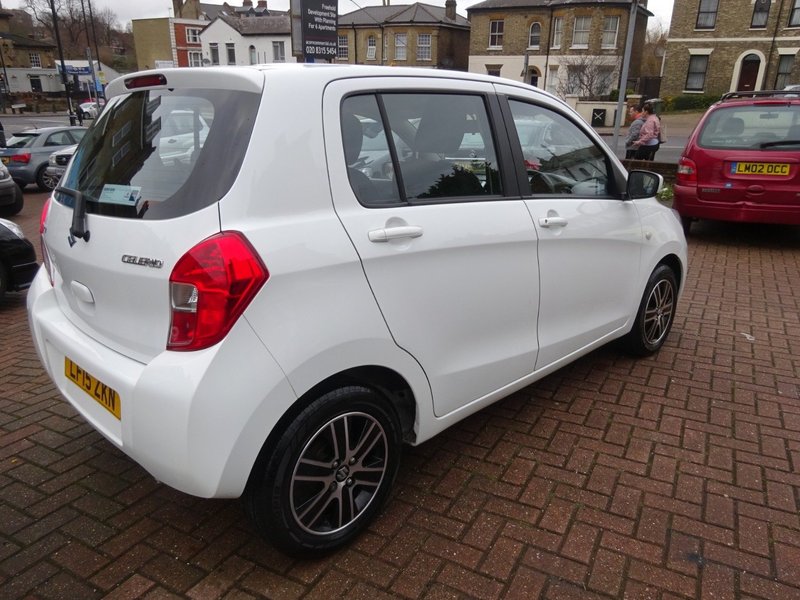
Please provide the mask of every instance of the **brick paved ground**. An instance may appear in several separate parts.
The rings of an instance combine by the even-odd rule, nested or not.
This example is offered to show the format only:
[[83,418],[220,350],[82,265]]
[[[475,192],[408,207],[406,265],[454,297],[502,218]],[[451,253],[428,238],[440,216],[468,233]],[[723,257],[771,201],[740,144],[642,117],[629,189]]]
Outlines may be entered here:
[[[0,308],[0,596],[83,599],[103,597],[278,598],[565,598],[800,598],[800,306],[800,231],[793,229],[703,225],[690,240],[691,273],[671,338],[657,357],[636,362],[605,348],[460,424],[421,447],[407,450],[394,497],[385,513],[355,545],[325,560],[297,563],[278,554],[253,534],[237,502],[197,500],[160,486],[91,429],[59,397],[40,368],[28,337],[23,296],[11,295]],[[17,220],[35,237],[41,196],[27,194],[29,204]]]

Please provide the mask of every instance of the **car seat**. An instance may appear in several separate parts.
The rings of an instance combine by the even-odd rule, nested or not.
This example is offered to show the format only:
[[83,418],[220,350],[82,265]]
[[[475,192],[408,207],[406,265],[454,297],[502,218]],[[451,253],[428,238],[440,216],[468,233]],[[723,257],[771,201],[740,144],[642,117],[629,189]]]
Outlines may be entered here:
[[744,131],[744,120],[738,117],[728,117],[722,124],[720,133],[727,137],[739,137]]
[[363,142],[363,129],[361,123],[354,114],[342,114],[341,121],[343,142],[349,180],[352,188],[359,202],[368,204],[374,202],[377,196],[377,191],[372,181],[360,170],[351,166],[358,162]]

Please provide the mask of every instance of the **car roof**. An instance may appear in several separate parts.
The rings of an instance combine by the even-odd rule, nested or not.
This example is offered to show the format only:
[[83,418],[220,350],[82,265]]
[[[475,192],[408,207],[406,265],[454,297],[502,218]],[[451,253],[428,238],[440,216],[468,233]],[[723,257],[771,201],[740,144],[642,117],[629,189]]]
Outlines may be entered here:
[[37,135],[66,130],[76,130],[87,129],[86,127],[76,126],[58,126],[54,127],[32,128],[27,129],[12,135]]

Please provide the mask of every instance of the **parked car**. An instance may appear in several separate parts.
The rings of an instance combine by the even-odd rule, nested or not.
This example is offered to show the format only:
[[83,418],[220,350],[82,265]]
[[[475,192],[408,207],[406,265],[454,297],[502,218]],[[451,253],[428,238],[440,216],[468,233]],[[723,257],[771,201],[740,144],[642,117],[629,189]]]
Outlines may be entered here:
[[0,215],[5,216],[11,216],[20,212],[24,205],[24,200],[22,190],[12,178],[8,170],[4,164],[0,163]]
[[800,225],[800,97],[781,91],[728,93],[708,109],[689,138],[679,162],[674,194],[674,207],[680,214],[686,232],[696,219]]
[[78,145],[72,145],[52,153],[48,160],[48,165],[45,172],[44,182],[47,188],[51,190],[57,186],[65,170]]
[[15,134],[8,140],[6,148],[0,148],[0,159],[7,167],[12,177],[22,189],[28,184],[36,183],[41,190],[50,190],[45,174],[50,154],[55,151],[78,143],[86,132],[86,128],[74,126],[52,127],[37,129],[29,129]]
[[90,100],[79,104],[78,109],[82,119],[95,119],[102,110],[105,105],[105,101],[101,99],[99,100]]
[[[44,265],[28,294],[29,320],[39,357],[62,394],[90,424],[162,482],[198,497],[240,497],[257,530],[283,551],[306,556],[333,550],[353,539],[377,515],[397,473],[403,443],[420,444],[452,424],[614,339],[636,356],[656,353],[667,340],[686,273],[687,245],[676,214],[654,198],[664,181],[658,174],[626,170],[601,139],[571,108],[545,91],[488,76],[440,70],[357,66],[262,66],[144,71],[111,82],[102,126],[89,129],[42,215]],[[573,140],[554,149],[536,170],[558,175],[559,188],[536,192],[514,123],[538,117],[548,122],[558,140]],[[167,164],[160,155],[165,125],[175,113],[189,121],[196,149],[189,163]],[[391,168],[361,171],[366,136],[371,156],[391,155]],[[398,152],[387,130],[400,136],[409,151]]]
[[5,219],[0,219],[0,301],[7,291],[22,291],[29,287],[38,270],[39,266],[34,248],[31,242],[26,239],[20,227],[13,222]]

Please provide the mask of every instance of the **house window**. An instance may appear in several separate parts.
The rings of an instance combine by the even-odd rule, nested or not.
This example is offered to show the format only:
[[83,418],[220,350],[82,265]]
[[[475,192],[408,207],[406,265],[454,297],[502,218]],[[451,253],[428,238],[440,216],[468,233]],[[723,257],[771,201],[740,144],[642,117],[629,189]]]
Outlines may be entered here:
[[554,17],[552,24],[553,29],[552,36],[552,41],[551,48],[557,49],[561,47],[562,40],[563,34],[563,17]]
[[255,47],[256,46],[250,45],[249,48],[249,60],[251,65],[257,64],[257,53]]
[[200,29],[194,28],[186,28],[186,42],[193,44],[199,44],[201,40],[200,39]]
[[541,24],[537,22],[530,26],[528,47],[531,48],[538,49],[540,44],[541,34]]
[[41,68],[41,59],[39,53],[31,52],[29,54],[30,66],[33,68]]
[[370,35],[367,40],[367,57],[366,55],[367,60],[376,60],[376,40],[375,36]]
[[503,44],[504,20],[492,20],[490,23],[489,48],[502,48]]
[[780,57],[776,79],[775,89],[783,89],[789,84],[791,75],[795,61],[795,55],[781,55]]
[[708,55],[692,55],[690,58],[687,76],[685,89],[689,91],[703,91],[705,80],[708,64]]
[[431,48],[431,34],[418,34],[417,41],[417,61],[430,61],[432,57]]
[[486,70],[488,75],[499,77],[500,77],[501,73],[501,66],[499,65],[486,65]]
[[232,65],[236,65],[235,45],[232,43],[226,43],[227,64]]
[[800,0],[794,0],[790,13],[788,26],[795,27],[800,26]]
[[337,55],[337,59],[343,60],[347,60],[349,55],[348,50],[348,37],[345,35],[338,35]]
[[617,43],[618,30],[619,26],[619,16],[605,16],[601,42],[601,48],[615,48]]
[[396,33],[395,36],[395,60],[407,60],[407,34],[403,33]]
[[188,54],[188,62],[190,67],[198,67],[202,66],[202,53],[199,51],[190,51],[186,54]]
[[32,92],[37,93],[42,93],[43,90],[40,76],[32,76],[29,80]]
[[575,18],[572,42],[572,48],[588,48],[589,35],[591,24],[591,16],[580,16]]
[[272,41],[273,58],[273,62],[285,62],[285,43],[282,41]]
[[210,43],[210,59],[212,65],[220,65],[219,58],[219,49],[217,43]]
[[765,28],[767,24],[771,2],[771,0],[756,0],[754,6],[751,24],[751,28]]
[[700,0],[696,25],[696,29],[714,29],[715,25],[718,7],[718,0]]

